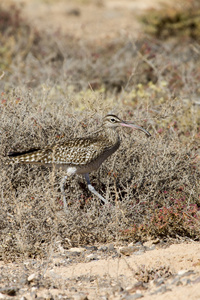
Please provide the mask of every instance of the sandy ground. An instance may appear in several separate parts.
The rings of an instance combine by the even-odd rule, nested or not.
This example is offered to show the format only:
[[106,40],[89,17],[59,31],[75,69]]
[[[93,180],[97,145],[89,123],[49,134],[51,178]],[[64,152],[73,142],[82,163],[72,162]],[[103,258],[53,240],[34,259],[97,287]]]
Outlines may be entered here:
[[[134,275],[136,270],[144,265],[148,269],[157,269],[165,267],[170,269],[173,274],[181,273],[181,271],[194,271],[195,275],[195,278],[199,278],[200,264],[200,243],[191,243],[187,244],[172,245],[166,249],[156,249],[143,254],[126,256],[114,259],[110,258],[105,260],[93,261],[86,263],[78,263],[67,268],[65,267],[55,267],[46,273],[46,275],[51,277],[56,275],[66,279],[73,278],[75,276],[93,276],[99,276],[103,278],[109,278],[120,282],[122,277],[124,287],[128,292],[132,288],[137,281]],[[200,280],[197,284],[182,285],[177,287],[176,285],[171,285],[168,291],[163,294],[159,292],[153,295],[153,299],[199,299],[200,297]],[[136,291],[139,293],[141,292],[144,297],[143,299],[152,299],[151,293],[155,292],[157,290],[152,281],[152,285],[145,291]],[[96,285],[96,290],[90,287],[83,290],[88,294],[89,299],[94,299],[98,296],[97,293],[98,288]],[[115,294],[108,298],[111,299],[121,299],[121,297]],[[135,294],[135,289],[131,294]],[[172,282],[171,278],[167,281]]]
[[[60,251],[55,253],[51,253],[48,260],[41,261],[37,260],[25,260],[21,263],[4,263],[0,262],[0,275],[5,274],[0,278],[6,278],[6,273],[12,278],[13,284],[10,284],[16,294],[12,299],[69,299],[82,300],[93,299],[130,300],[142,298],[146,300],[154,299],[158,300],[171,299],[200,299],[200,243],[191,242],[178,244],[173,244],[164,248],[159,244],[154,245],[151,241],[146,243],[146,250],[141,250],[145,245],[138,248],[138,250],[129,255],[127,249],[132,249],[132,246],[126,247],[120,247],[114,246],[112,251],[108,251],[109,245],[104,250],[105,245],[88,250],[87,248],[73,248],[69,250],[65,250],[60,246]],[[0,299],[10,299],[11,297],[7,295],[11,290],[0,289]]]
[[[43,28],[46,30],[52,31],[59,30],[67,35],[82,39],[101,43],[102,41],[114,38],[121,35],[126,35],[130,38],[139,36],[141,32],[141,26],[138,21],[138,16],[152,8],[159,8],[171,1],[161,0],[145,0],[141,1],[135,0],[125,0],[121,1],[113,0],[100,0],[84,1],[76,0],[56,1],[22,0],[23,6],[24,14],[36,28]],[[21,1],[15,0],[18,5]]]
[[[200,299],[200,243],[190,242],[180,244],[173,244],[165,249],[155,246],[154,250],[146,251],[128,256],[100,258],[91,261],[67,263],[66,259],[65,250],[60,254],[53,255],[44,269],[43,276],[52,283],[48,287],[38,288],[30,285],[20,292],[20,299],[33,299],[36,295],[42,299],[53,299],[47,295],[51,294],[53,298],[62,299],[136,299],[142,297],[146,300],[149,299],[157,299],[161,300],[168,299]],[[122,35],[137,37],[141,34],[141,26],[136,19],[141,13],[153,7],[158,8],[163,5],[163,1],[153,0],[133,1],[129,0],[117,1],[113,0],[97,1],[87,1],[85,5],[83,1],[58,1],[57,3],[50,1],[22,0],[24,14],[35,27],[51,31],[60,30],[64,33],[70,36],[100,43],[106,40]],[[134,274],[138,268],[143,268],[144,264],[146,269],[151,269],[168,268],[173,275],[172,277],[165,278],[163,284],[157,286],[153,279],[149,281],[146,289],[139,287],[135,289],[135,284],[139,281]],[[24,262],[21,264],[7,264],[0,262],[0,266],[1,272],[23,268],[29,262]],[[11,297],[1,292],[0,299],[14,299],[15,297]],[[53,288],[53,281],[60,281],[60,289]],[[179,284],[173,282],[174,278],[180,278]],[[90,278],[93,277],[97,279],[83,281],[83,278]],[[119,286],[123,287],[123,291],[120,292]],[[162,286],[166,287],[159,291]],[[15,2],[19,4],[20,0]]]

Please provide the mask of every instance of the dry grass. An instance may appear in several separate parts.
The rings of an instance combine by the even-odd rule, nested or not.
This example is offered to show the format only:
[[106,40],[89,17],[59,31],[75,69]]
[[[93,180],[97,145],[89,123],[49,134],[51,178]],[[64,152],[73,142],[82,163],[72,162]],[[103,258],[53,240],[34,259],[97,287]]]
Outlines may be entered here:
[[[0,184],[1,188],[0,245],[0,257],[5,260],[28,257],[47,256],[52,247],[56,248],[59,243],[64,247],[113,241],[145,240],[149,237],[187,237],[199,240],[199,158],[198,154],[200,129],[199,107],[197,102],[199,91],[199,75],[198,64],[200,57],[200,51],[197,44],[161,43],[157,40],[143,40],[136,43],[132,41],[116,40],[109,44],[103,49],[89,45],[78,47],[75,40],[71,43],[59,36],[60,43],[58,48],[57,36],[49,42],[48,36],[43,33],[32,33],[30,41],[29,27],[25,34],[15,26],[23,41],[30,45],[25,56],[19,45],[16,52],[9,52],[12,59],[7,59],[3,69],[7,72],[0,82],[2,90],[0,104],[1,152],[1,171]],[[70,179],[66,186],[66,194],[70,204],[68,216],[63,211],[59,183],[64,173],[43,167],[8,164],[7,152],[43,147],[76,136],[80,136],[98,126],[102,116],[111,111],[126,119],[131,119],[149,130],[152,134],[152,139],[147,139],[144,135],[127,130],[120,133],[123,141],[121,148],[90,178],[98,191],[110,200],[110,207],[102,206],[97,199],[90,194],[83,179],[78,177]],[[8,30],[6,46],[10,47],[11,37]],[[68,46],[68,53],[64,56],[62,49]],[[19,24],[19,29],[24,27],[22,19]],[[47,51],[41,54],[41,48]]]

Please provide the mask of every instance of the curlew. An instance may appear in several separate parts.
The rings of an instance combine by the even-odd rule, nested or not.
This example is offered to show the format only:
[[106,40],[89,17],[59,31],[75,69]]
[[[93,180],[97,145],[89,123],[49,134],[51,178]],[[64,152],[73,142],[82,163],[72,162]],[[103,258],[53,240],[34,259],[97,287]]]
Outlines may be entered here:
[[129,127],[133,129],[143,131],[148,137],[151,134],[143,128],[130,122],[124,121],[112,114],[108,114],[103,119],[101,127],[97,130],[83,137],[73,138],[61,143],[54,144],[53,146],[38,150],[31,150],[21,153],[9,153],[8,155],[15,163],[30,164],[37,164],[49,166],[55,166],[56,168],[60,168],[66,171],[66,176],[61,181],[60,187],[63,198],[64,209],[67,210],[68,205],[65,196],[64,188],[67,178],[75,174],[80,174],[84,175],[87,183],[88,189],[104,203],[108,202],[104,197],[99,194],[91,184],[89,177],[89,173],[98,169],[103,162],[119,148],[120,144],[120,140],[117,128],[122,127]]

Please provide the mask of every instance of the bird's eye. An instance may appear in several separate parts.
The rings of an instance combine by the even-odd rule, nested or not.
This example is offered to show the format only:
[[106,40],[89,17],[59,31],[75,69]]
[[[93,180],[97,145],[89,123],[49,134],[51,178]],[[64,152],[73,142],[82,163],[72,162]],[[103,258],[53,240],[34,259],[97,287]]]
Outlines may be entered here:
[[113,123],[115,123],[117,121],[113,118],[112,118],[109,120]]

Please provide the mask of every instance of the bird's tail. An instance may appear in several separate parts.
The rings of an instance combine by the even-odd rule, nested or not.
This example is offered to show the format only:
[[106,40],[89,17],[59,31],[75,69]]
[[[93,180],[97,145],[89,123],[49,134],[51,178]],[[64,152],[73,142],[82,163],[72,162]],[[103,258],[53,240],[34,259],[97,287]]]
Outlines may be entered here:
[[50,156],[50,152],[46,149],[40,150],[42,149],[33,149],[23,152],[12,152],[8,153],[8,157],[14,162],[19,163],[47,163],[48,157]]

